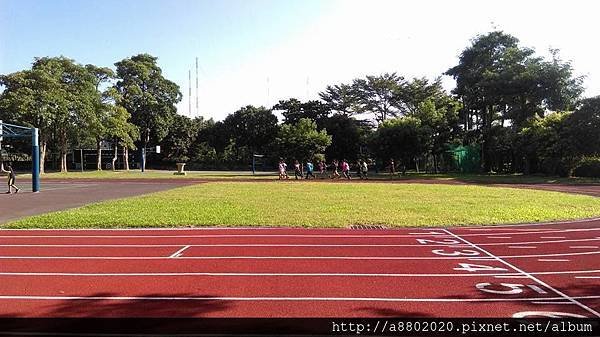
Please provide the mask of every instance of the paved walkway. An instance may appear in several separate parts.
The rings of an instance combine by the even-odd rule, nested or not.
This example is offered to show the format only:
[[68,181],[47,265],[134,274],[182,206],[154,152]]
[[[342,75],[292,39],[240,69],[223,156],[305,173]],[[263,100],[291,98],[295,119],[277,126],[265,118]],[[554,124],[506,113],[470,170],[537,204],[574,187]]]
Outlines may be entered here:
[[95,202],[119,198],[135,196],[174,188],[188,185],[192,182],[178,180],[162,181],[158,182],[141,180],[135,181],[80,181],[54,181],[42,182],[42,193],[32,193],[28,184],[22,181],[19,185],[23,188],[18,194],[0,194],[0,224],[19,218],[54,211],[78,207]]

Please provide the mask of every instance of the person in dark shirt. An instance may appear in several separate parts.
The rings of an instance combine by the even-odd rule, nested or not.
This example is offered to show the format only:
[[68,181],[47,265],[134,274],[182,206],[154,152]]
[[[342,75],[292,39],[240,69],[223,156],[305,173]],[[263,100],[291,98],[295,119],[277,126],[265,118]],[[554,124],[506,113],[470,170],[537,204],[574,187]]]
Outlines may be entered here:
[[15,193],[17,193],[21,190],[15,185],[16,181],[16,175],[13,168],[11,164],[7,164],[7,171],[2,168],[2,172],[4,173],[8,173],[8,189],[7,194],[12,194],[12,191],[13,187],[15,189]]

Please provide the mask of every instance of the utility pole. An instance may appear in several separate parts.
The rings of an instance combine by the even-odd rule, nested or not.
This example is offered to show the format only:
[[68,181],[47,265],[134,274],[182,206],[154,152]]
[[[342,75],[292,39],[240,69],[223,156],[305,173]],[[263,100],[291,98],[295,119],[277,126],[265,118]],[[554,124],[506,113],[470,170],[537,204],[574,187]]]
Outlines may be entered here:
[[199,110],[198,93],[198,57],[196,57],[196,93],[196,113],[199,117]]

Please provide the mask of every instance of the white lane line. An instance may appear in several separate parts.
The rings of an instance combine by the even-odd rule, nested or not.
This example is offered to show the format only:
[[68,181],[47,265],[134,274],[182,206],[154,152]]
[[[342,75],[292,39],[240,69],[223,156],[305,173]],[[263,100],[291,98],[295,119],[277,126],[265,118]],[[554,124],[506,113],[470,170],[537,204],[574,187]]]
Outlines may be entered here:
[[539,262],[570,262],[570,260],[568,259],[538,259]]
[[[400,273],[259,273],[237,272],[164,272],[138,273],[134,272],[130,273],[102,273],[46,272],[0,272],[0,276],[84,276],[93,277],[116,276],[321,276],[328,277],[333,276],[356,277],[456,277],[483,277],[492,276],[496,278],[526,278],[528,277],[515,273],[507,273],[503,274],[485,273],[478,274],[454,273],[439,274],[431,273],[420,274]],[[579,274],[600,273],[600,270],[574,270],[576,271],[544,272],[532,272],[531,275],[550,275]]]
[[[41,239],[48,238],[120,238],[137,239],[152,238],[199,238],[244,237],[248,237],[252,238],[257,237],[284,237],[313,238],[414,238],[414,235],[367,235],[369,234],[359,235],[325,234],[200,234],[196,235],[3,235],[5,236],[0,235],[0,238],[8,239],[13,238],[39,238]],[[443,235],[445,234],[424,234],[426,236]]]
[[[191,247],[346,247],[424,247],[424,244],[307,244],[279,244],[275,243],[271,244],[250,244],[236,243],[234,244],[190,244]],[[120,245],[116,244],[4,244],[0,244],[0,247],[166,247],[181,246],[181,244],[124,244]],[[600,241],[600,238],[590,238],[586,239],[561,240],[547,241],[506,242],[486,243],[479,244],[479,246],[494,246],[509,245],[514,246],[508,248],[521,247],[525,248],[525,246],[515,246],[515,245],[538,244],[567,243],[565,242],[579,242]],[[447,244],[429,244],[426,246],[464,247],[469,245],[461,244],[455,244],[450,246]],[[598,246],[575,246],[573,247],[594,248],[598,248]]]
[[[367,234],[363,235],[353,234],[211,234],[181,235],[112,235],[108,234],[104,235],[7,235],[0,235],[0,238],[10,239],[11,238],[107,238],[131,238],[135,239],[154,238],[198,238],[241,237],[296,237],[319,238],[414,238],[415,235],[428,236],[440,236],[447,237],[447,235],[434,232],[423,232],[425,233],[401,234]],[[505,235],[509,236],[516,235],[560,233],[582,232],[593,231],[600,231],[600,228],[581,228],[577,229],[549,230],[541,232],[533,230],[527,230],[522,232],[486,233],[464,234],[462,237],[500,235]],[[7,229],[0,229],[0,234],[4,231],[11,231]],[[201,229],[198,228],[190,230],[212,230],[210,229]],[[240,229],[252,229],[250,228],[234,228],[235,230]],[[253,228],[257,230],[266,228]],[[159,229],[151,229],[152,232]],[[105,229],[108,230],[119,230],[117,229]],[[33,231],[28,229],[22,231]],[[91,229],[80,229],[83,230],[93,230]],[[133,229],[122,229],[125,230],[135,230]],[[178,229],[168,229],[172,231]],[[183,231],[188,229],[180,229]],[[595,220],[600,222],[600,219]]]
[[516,249],[534,249],[538,247],[534,246],[510,246],[507,248]]
[[[24,295],[0,295],[0,300],[101,300],[124,301],[138,300],[159,301],[357,301],[390,302],[514,302],[512,301],[525,302],[536,301],[565,300],[561,297],[546,297],[514,298],[404,298],[350,297],[167,297],[163,296],[159,297],[131,296],[46,296]],[[600,296],[595,295],[585,296],[571,297],[575,300],[580,299],[598,299]]]
[[542,236],[539,238],[544,239],[566,239],[566,237],[562,236]]
[[62,276],[91,277],[122,277],[171,276],[230,276],[234,277],[239,276],[245,276],[270,277],[274,276],[297,277],[483,277],[501,275],[499,274],[467,274],[461,273],[451,274],[414,274],[374,273],[239,273],[233,272],[229,273],[225,272],[181,272],[147,273],[69,273],[47,272],[0,272],[0,276],[33,276],[37,277],[42,276]]
[[[471,229],[483,228],[481,229],[503,229],[501,228],[508,229],[521,227],[528,226],[542,226],[546,225],[567,224],[573,224],[591,222],[595,222],[600,220],[600,217],[594,217],[592,218],[583,219],[575,220],[563,220],[550,222],[536,223],[513,224],[501,225],[497,225],[493,227],[475,226]],[[542,228],[538,229],[534,228],[530,230],[545,230]],[[517,230],[527,230],[525,229],[514,229]],[[463,227],[459,229],[464,229]]]
[[600,228],[580,228],[576,229],[570,229],[552,230],[536,231],[524,230],[521,232],[513,232],[491,233],[483,233],[465,234],[460,236],[467,237],[489,236],[492,235],[496,236],[500,235],[502,236],[506,235],[510,236],[517,235],[530,235],[528,234],[538,235],[556,233],[565,234],[563,233],[581,232],[596,231],[600,231]]
[[580,279],[600,279],[600,276],[575,276],[575,278]]
[[[192,244],[187,247],[426,247],[422,244]],[[182,244],[170,245],[70,245],[0,245],[0,247],[58,247],[133,247],[141,248],[145,247],[149,248],[158,247],[180,247]],[[432,245],[434,244],[429,244],[426,246],[437,246],[448,247],[448,245],[440,244]],[[460,244],[455,246],[462,248],[466,247],[468,245]]]
[[[447,257],[443,256],[437,257],[413,257],[407,256],[403,257],[395,256],[181,256],[176,260],[197,260],[230,259],[266,259],[271,260],[284,259],[321,259],[344,260],[449,260],[464,259],[464,256],[457,256]],[[47,260],[55,259],[94,260],[172,260],[172,258],[161,256],[0,256],[0,260],[38,259]],[[600,251],[593,251],[589,252],[549,254],[524,255],[499,256],[497,257],[505,259],[520,258],[549,257],[564,256],[597,255]],[[495,260],[495,257],[478,257],[474,258],[469,258],[468,260],[476,261]]]
[[186,246],[185,246],[168,257],[173,258],[180,257],[182,255],[183,251],[184,251],[189,248],[191,247],[188,245]]
[[570,302],[566,302],[550,301],[534,301],[536,302],[532,302],[532,304],[553,305],[571,305],[574,304]]
[[540,285],[545,287],[550,290],[567,300],[600,318],[600,313],[569,296],[546,283],[534,276],[517,267],[510,263],[498,257],[484,249],[457,235],[446,229],[445,230],[447,233],[464,242],[492,257],[495,257],[497,261],[502,263],[520,273],[528,277]]
[[568,248],[575,249],[596,249],[599,247],[597,246],[572,246]]

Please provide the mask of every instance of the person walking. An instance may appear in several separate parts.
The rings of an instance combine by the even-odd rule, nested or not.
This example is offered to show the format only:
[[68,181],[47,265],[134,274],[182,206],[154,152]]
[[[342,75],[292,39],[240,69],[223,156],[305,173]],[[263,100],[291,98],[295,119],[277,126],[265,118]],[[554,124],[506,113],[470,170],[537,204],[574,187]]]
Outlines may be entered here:
[[316,179],[315,175],[313,173],[314,168],[313,164],[309,159],[306,164],[306,175],[305,179],[309,179],[309,176],[313,178],[314,179]]
[[301,179],[303,178],[301,170],[301,168],[300,164],[298,160],[295,160],[294,165],[294,169],[295,179]]
[[280,159],[278,167],[279,169],[279,180],[288,179],[289,179],[288,175],[287,174],[287,166],[283,159]]
[[320,178],[323,179],[326,174],[327,170],[327,166],[324,160],[320,160],[318,165]]
[[338,162],[335,158],[332,162],[332,174],[330,177],[331,179],[335,179],[340,177],[340,175],[338,172]]
[[356,173],[358,177],[362,180],[363,179],[362,172],[362,159],[358,159],[356,163]]
[[14,169],[13,169],[11,164],[7,164],[7,169],[6,171],[3,167],[1,172],[9,174],[8,175],[8,189],[7,194],[12,194],[12,189],[14,188],[15,189],[15,193],[17,193],[21,190],[15,185],[16,181],[16,175]]
[[360,165],[361,177],[363,179],[368,179],[368,165],[366,161],[367,160],[361,160],[361,167]]
[[342,173],[345,179],[346,178],[347,180],[351,180],[350,171],[350,167],[346,159],[345,158],[342,162],[341,167],[342,165]]

